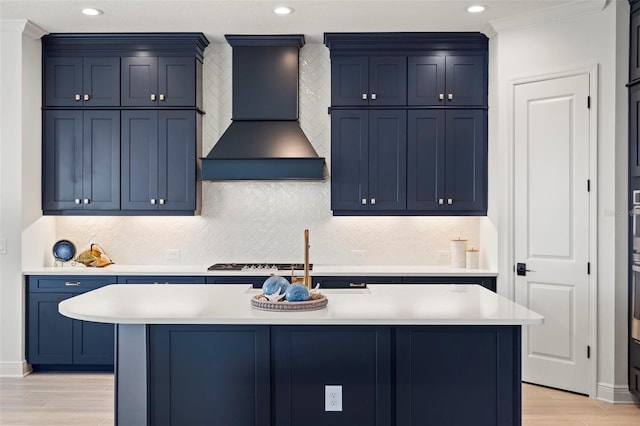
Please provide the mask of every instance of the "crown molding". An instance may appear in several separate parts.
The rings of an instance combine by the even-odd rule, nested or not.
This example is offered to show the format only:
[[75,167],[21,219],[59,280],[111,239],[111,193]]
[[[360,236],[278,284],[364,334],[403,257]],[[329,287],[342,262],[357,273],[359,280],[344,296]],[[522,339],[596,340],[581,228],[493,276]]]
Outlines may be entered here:
[[0,21],[0,31],[2,32],[21,33],[33,39],[39,39],[48,32],[32,22],[28,20],[20,19],[22,20],[4,20]]
[[486,29],[483,32],[489,36],[488,30],[497,34],[503,31],[512,30],[538,25],[546,22],[562,20],[571,17],[589,13],[602,11],[606,6],[608,0],[575,0],[571,2],[506,18],[497,19],[490,22],[488,27],[492,27],[492,30]]

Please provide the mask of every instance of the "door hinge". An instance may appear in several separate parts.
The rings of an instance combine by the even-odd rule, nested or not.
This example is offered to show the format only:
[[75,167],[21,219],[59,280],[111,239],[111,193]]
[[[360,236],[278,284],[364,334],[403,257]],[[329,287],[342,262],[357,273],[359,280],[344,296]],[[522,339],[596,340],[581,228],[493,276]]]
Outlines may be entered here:
[[587,96],[587,108],[590,109],[591,107],[591,97],[589,96]]
[[590,347],[588,344],[587,349],[587,358],[590,359]]
[[589,261],[587,264],[587,274],[590,275],[591,270],[590,263]]
[[590,192],[590,179],[587,179],[587,191]]

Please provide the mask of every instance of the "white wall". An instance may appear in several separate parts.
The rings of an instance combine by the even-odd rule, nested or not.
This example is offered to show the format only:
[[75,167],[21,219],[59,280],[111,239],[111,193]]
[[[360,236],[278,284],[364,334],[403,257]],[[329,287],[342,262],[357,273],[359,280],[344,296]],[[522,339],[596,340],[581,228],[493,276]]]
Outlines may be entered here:
[[[39,168],[40,132],[40,75],[41,54],[39,37],[44,34],[39,28],[25,21],[3,21],[0,26],[2,59],[0,66],[1,109],[0,114],[0,237],[7,240],[7,253],[0,256],[0,375],[22,375],[27,368],[24,362],[24,291],[22,275],[22,229],[38,221],[39,214],[33,200],[39,190],[39,185],[34,186],[30,179],[23,182],[23,172],[33,175],[33,169]],[[33,244],[40,251],[42,236],[33,234]],[[52,235],[53,222],[49,220],[49,235]],[[26,164],[31,160],[36,164]],[[37,175],[33,179],[40,179]]]
[[[510,89],[513,80],[529,77],[559,73],[598,66],[598,118],[597,151],[598,257],[597,272],[598,294],[598,340],[597,344],[598,374],[598,397],[613,400],[617,392],[621,398],[626,384],[626,321],[627,279],[626,268],[627,250],[626,246],[627,230],[626,215],[614,215],[613,211],[626,211],[627,146],[624,77],[627,67],[625,56],[629,52],[623,29],[628,27],[628,5],[624,2],[609,2],[603,11],[591,13],[523,28],[503,30],[490,42],[492,51],[497,50],[498,88],[498,116],[493,131],[497,131],[497,139],[489,151],[502,152],[500,168],[501,178],[490,194],[492,198],[498,198],[501,213],[509,210],[511,203],[511,167],[512,139],[509,133],[511,108]],[[513,288],[512,261],[508,248],[511,243],[511,224],[501,218],[499,224],[501,285]],[[619,19],[622,30],[617,34],[615,25]]]
[[[447,217],[332,217],[330,209],[330,179],[323,182],[203,182],[203,207],[201,216],[172,218],[154,217],[57,217],[57,237],[71,239],[80,249],[92,242],[98,242],[118,264],[165,263],[165,249],[181,249],[181,259],[173,263],[210,265],[215,262],[244,261],[254,262],[303,261],[303,229],[311,229],[311,261],[324,264],[346,264],[350,263],[432,265],[437,263],[437,250],[449,251],[449,240],[460,236],[468,238],[474,246],[484,248],[480,241],[479,218]],[[320,156],[325,157],[330,168],[330,116],[326,113],[330,102],[330,65],[328,48],[321,44],[306,44],[300,52],[300,123]],[[204,88],[203,155],[207,153],[230,124],[231,114],[231,47],[225,43],[214,43],[206,49],[203,72]],[[352,250],[365,250],[364,259],[352,259]]]

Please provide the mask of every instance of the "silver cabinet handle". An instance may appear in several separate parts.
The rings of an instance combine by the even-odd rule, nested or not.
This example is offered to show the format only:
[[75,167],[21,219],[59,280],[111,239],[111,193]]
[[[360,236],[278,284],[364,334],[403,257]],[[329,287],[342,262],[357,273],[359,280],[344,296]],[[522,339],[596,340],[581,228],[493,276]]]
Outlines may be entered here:
[[450,197],[448,200],[447,198],[447,203],[448,205],[452,205],[453,203],[453,201]]
[[86,198],[83,200],[84,204],[90,204],[91,200],[90,202],[90,199]]
[[367,100],[368,97],[366,93],[363,93],[362,95],[362,99],[365,100]]
[[165,199],[161,199],[163,198],[159,199],[159,203],[160,205],[164,205],[166,203]]
[[150,201],[151,204],[154,205],[156,204],[156,199],[154,198],[153,197]]
[[79,94],[75,94],[75,99],[76,101],[80,101],[81,99],[81,95]]
[[362,202],[361,200],[362,205],[366,205],[367,204],[367,200],[366,198],[362,198]]
[[354,288],[364,288],[366,287],[366,283],[362,282],[363,283],[351,283],[353,282],[349,283],[349,287]]
[[159,100],[162,101],[166,100],[165,99],[165,95],[164,94],[160,94],[159,96]]
[[439,100],[444,100],[445,96],[444,98],[444,93],[440,93],[438,97],[439,97]]
[[81,286],[81,282],[74,282],[76,283],[69,282],[65,282],[65,286],[72,287],[79,287]]
[[447,97],[449,101],[450,100],[453,100],[453,94],[451,93],[449,93]]
[[75,200],[75,204],[79,205],[82,202],[81,199],[77,198]]
[[376,93],[372,93],[371,95],[371,99],[374,100],[378,99],[377,98],[377,94]]
[[150,97],[151,101],[155,101],[156,100],[156,96],[155,94],[151,94]]
[[376,204],[376,200],[375,198],[371,198],[371,204],[374,205]]
[[438,198],[438,203],[439,205],[443,205],[444,203],[444,199],[440,198],[439,200]]
[[90,95],[89,94],[85,94],[83,97],[84,101],[88,101],[90,99]]

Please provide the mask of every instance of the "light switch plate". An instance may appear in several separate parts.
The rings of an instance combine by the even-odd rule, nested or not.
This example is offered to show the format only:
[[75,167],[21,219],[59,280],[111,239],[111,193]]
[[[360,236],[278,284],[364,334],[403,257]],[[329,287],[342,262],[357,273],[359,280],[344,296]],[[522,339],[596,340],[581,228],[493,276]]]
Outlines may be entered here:
[[325,411],[342,411],[342,385],[325,385]]
[[5,238],[1,238],[0,241],[0,255],[8,253],[7,252],[7,241]]

